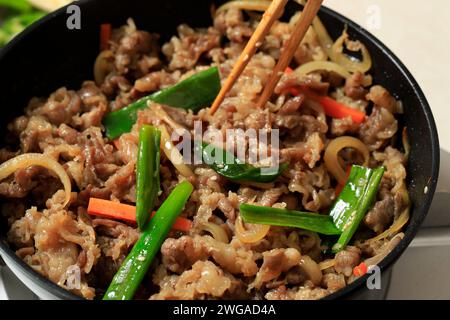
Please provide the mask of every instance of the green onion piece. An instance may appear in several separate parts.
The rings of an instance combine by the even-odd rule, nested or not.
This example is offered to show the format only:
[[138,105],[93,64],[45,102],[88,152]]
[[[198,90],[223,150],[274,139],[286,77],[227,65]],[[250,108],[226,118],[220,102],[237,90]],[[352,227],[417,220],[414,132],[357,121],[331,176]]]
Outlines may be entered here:
[[38,11],[32,11],[30,12],[24,13],[17,16],[15,15],[8,18],[4,21],[0,28],[0,47],[4,46],[10,41],[18,34],[23,31],[23,30],[34,22],[45,16],[45,13]]
[[220,76],[217,66],[211,68],[200,72],[186,79],[171,87],[162,90],[151,95],[145,97],[135,102],[124,108],[106,115],[103,120],[103,124],[106,130],[106,136],[110,139],[114,139],[118,137],[122,134],[130,131],[137,119],[137,111],[147,108],[147,103],[151,101],[173,107],[192,110],[195,112],[204,107],[208,106],[212,103],[219,92],[221,87]]
[[246,181],[266,183],[272,182],[277,178],[288,168],[288,164],[281,164],[277,167],[271,168],[260,168],[244,163],[232,154],[222,149],[206,143],[202,141],[201,146],[201,151],[204,162],[215,171],[221,175],[231,180],[244,182]]
[[149,215],[153,209],[160,190],[160,175],[159,171],[160,167],[160,150],[161,132],[157,129],[149,125],[143,125],[140,130],[137,162],[136,167],[136,220],[140,229],[143,230],[148,221]]
[[189,198],[193,190],[193,186],[188,181],[184,181],[175,188],[164,202],[151,220],[149,224],[140,237],[114,277],[102,300],[131,300],[148,270],[155,256],[158,252],[170,229],[181,212],[185,204]]
[[327,235],[337,235],[342,234],[340,230],[336,228],[331,217],[327,215],[323,215],[315,213],[304,212],[282,209],[261,206],[257,206],[246,204],[240,204],[240,214],[245,223],[261,224],[284,227],[293,227],[311,231]]
[[373,204],[377,194],[381,180],[386,169],[382,167],[376,169],[372,169],[360,166],[352,166],[348,181],[331,209],[330,214],[336,226],[342,233],[337,242],[333,247],[333,252],[338,252],[344,249],[351,239],[358,228],[365,215]]
[[0,7],[5,7],[20,12],[27,12],[32,10],[32,7],[30,3],[26,0],[0,0]]

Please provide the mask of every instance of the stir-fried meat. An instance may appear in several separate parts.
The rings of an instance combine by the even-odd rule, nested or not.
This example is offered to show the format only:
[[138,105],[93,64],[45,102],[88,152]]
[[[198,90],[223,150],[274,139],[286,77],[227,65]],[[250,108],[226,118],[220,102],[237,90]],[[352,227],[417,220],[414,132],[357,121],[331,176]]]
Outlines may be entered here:
[[92,223],[96,231],[99,236],[98,241],[100,247],[103,253],[106,257],[110,257],[114,260],[123,259],[134,244],[138,239],[140,235],[138,230],[116,221],[105,219],[94,219]]
[[351,276],[354,267],[359,264],[361,251],[359,248],[352,246],[347,246],[347,248],[337,253],[335,259],[335,263],[334,268],[339,274],[343,274],[348,277]]
[[45,103],[37,106],[32,104],[31,103],[27,109],[27,115],[32,116],[41,116],[45,118],[52,124],[59,125],[65,123],[72,123],[72,117],[81,111],[81,100],[77,93],[73,91],[68,90],[65,88],[61,88],[51,95]]
[[282,272],[286,272],[293,267],[299,265],[301,256],[299,252],[295,249],[292,248],[288,249],[276,249],[263,253],[263,263],[256,276],[255,280],[250,284],[250,288],[259,288],[265,283],[277,278]]
[[366,122],[362,124],[359,131],[359,135],[362,141],[368,146],[370,150],[377,150],[385,144],[385,142],[392,138],[398,130],[398,122],[393,115],[388,109],[384,108],[376,107],[368,118]]
[[356,100],[364,98],[367,92],[365,88],[365,75],[360,72],[356,72],[353,74],[348,78],[346,80],[344,91],[346,95],[347,96]]
[[191,265],[197,260],[210,257],[225,270],[233,274],[242,274],[246,276],[252,276],[257,273],[258,269],[255,261],[256,257],[254,253],[242,246],[240,242],[234,240],[229,244],[222,243],[208,236],[196,236],[192,237],[182,237],[178,239],[167,239],[162,247],[163,261],[171,271],[178,272],[184,267]]
[[170,61],[169,66],[169,70],[184,69],[190,69],[194,67],[201,55],[220,45],[220,37],[217,31],[213,28],[208,29],[206,32],[196,32],[186,25],[180,25],[178,28],[179,37],[173,37],[170,42],[166,44],[162,47],[162,51]]
[[[70,267],[75,266],[81,268],[82,272],[86,274],[90,272],[94,263],[100,255],[100,251],[96,243],[96,236],[88,218],[81,213],[76,220],[71,213],[62,210],[53,212],[46,210],[42,213],[37,212],[35,208],[31,208],[21,220],[16,221],[9,233],[9,239],[21,247],[28,246],[34,242],[35,251],[23,258],[36,270],[58,284],[64,286],[69,274]],[[94,294],[94,288],[87,288],[86,283],[83,284],[84,290],[83,295],[93,298]],[[79,260],[80,255],[84,258]]]
[[271,290],[264,296],[268,300],[317,300],[323,298],[331,293],[327,290],[322,288],[317,288],[301,287],[289,289],[285,286],[281,286],[276,289]]
[[384,87],[378,85],[374,85],[376,86],[371,87],[370,92],[366,95],[367,100],[372,101],[375,105],[376,106],[387,109],[390,113],[394,114],[399,112],[400,111],[398,102],[396,100]]
[[[101,217],[88,217],[86,210],[91,197],[134,205],[136,201],[136,169],[140,128],[145,124],[157,126],[165,123],[171,135],[173,127],[183,127],[193,134],[195,121],[201,122],[203,133],[214,129],[222,134],[224,142],[230,129],[255,132],[265,128],[271,136],[279,132],[279,144],[272,149],[288,167],[275,181],[267,183],[227,179],[205,164],[189,164],[194,176],[189,179],[195,187],[180,217],[192,220],[192,228],[186,232],[171,230],[134,298],[169,299],[320,299],[342,288],[353,280],[352,269],[363,261],[377,264],[404,236],[400,233],[378,241],[363,241],[356,235],[344,250],[335,255],[334,266],[322,271],[319,263],[334,257],[323,254],[325,240],[316,232],[272,225],[263,239],[247,244],[239,232],[255,230],[245,223],[243,231],[236,227],[240,204],[248,203],[262,206],[327,214],[336,198],[336,179],[324,163],[323,154],[334,138],[348,135],[359,138],[369,149],[369,167],[382,166],[386,168],[374,205],[364,218],[364,225],[378,234],[388,229],[397,218],[409,208],[406,184],[406,156],[391,145],[392,138],[398,133],[399,123],[395,115],[402,114],[402,105],[384,87],[372,85],[371,75],[354,71],[346,80],[334,73],[323,71],[300,75],[298,71],[283,75],[270,101],[262,109],[255,106],[300,15],[295,15],[289,22],[277,21],[215,114],[211,115],[207,106],[197,112],[154,103],[138,112],[133,128],[112,141],[105,137],[104,117],[147,95],[171,86],[211,66],[218,66],[222,83],[231,72],[246,43],[257,26],[257,16],[232,8],[216,14],[213,26],[206,29],[194,29],[184,24],[178,27],[178,34],[163,44],[158,35],[138,30],[131,18],[126,26],[113,30],[108,53],[111,57],[101,82],[84,81],[78,91],[61,87],[47,97],[31,99],[23,114],[8,124],[5,148],[0,150],[0,164],[23,153],[42,153],[60,163],[72,181],[72,194],[68,205],[63,207],[65,196],[61,183],[50,170],[35,166],[19,169],[0,182],[1,213],[10,227],[6,238],[17,255],[37,271],[66,289],[71,269],[80,271],[80,287],[71,291],[85,298],[100,298],[142,233],[135,225]],[[310,27],[290,66],[293,70],[310,61],[327,61],[328,57],[314,29]],[[328,97],[368,115],[362,124],[355,123],[350,116],[337,119],[325,114],[325,108],[303,89]],[[162,151],[160,165],[160,192],[155,204],[156,210],[183,177]],[[340,151],[343,167],[348,163],[360,163],[354,149]],[[251,145],[247,137],[239,140],[247,154],[260,152],[260,147]],[[204,226],[218,227],[218,236]],[[232,154],[238,151],[235,145],[226,147]]]
[[253,29],[249,25],[249,23],[244,21],[243,12],[237,9],[233,8],[217,15],[217,16],[214,20],[214,27],[222,34],[226,36],[230,40],[234,42],[241,43],[250,38],[253,33]]
[[366,215],[364,219],[364,223],[371,229],[377,233],[383,232],[387,226],[391,224],[394,218],[395,204],[394,199],[391,195],[387,195],[383,200],[376,202],[374,206]]
[[205,247],[201,241],[196,241],[196,239],[188,236],[184,236],[178,239],[168,238],[163,244],[161,248],[161,252],[163,257],[163,262],[169,270],[173,272],[180,273],[188,268],[193,265],[196,261],[203,260],[207,259],[209,257],[207,251]]
[[218,298],[223,297],[227,291],[231,293],[237,290],[241,283],[228,273],[226,273],[211,262],[207,261],[198,261],[191,267],[193,268],[184,272],[179,276],[170,276],[164,277],[162,281],[158,284],[161,288],[159,293],[154,295],[149,299],[158,300],[175,300],[198,299],[207,297]]
[[322,281],[323,285],[331,292],[334,292],[339,290],[345,287],[346,285],[345,276],[341,274],[328,273],[323,276]]

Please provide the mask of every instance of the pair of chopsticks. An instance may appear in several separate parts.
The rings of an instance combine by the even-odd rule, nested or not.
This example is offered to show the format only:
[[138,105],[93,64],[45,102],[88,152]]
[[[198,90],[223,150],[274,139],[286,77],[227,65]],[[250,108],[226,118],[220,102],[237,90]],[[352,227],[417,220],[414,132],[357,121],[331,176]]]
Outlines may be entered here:
[[[319,10],[324,0],[308,0],[290,38],[284,45],[280,58],[267,83],[257,103],[257,107],[263,108],[271,97],[274,90],[284,71],[289,65],[296,51],[306,34],[308,29]],[[278,18],[289,0],[273,0],[273,1],[263,16],[261,21],[246,46],[214,102],[210,110],[210,114],[214,114],[222,103],[225,97],[241,74],[258,48],[259,48],[274,23]]]

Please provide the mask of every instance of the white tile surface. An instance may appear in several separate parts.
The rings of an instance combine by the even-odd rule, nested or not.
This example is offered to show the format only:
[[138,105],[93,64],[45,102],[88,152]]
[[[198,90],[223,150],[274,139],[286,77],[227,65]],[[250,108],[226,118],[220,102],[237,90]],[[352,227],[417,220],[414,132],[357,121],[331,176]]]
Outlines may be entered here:
[[450,115],[450,30],[449,26],[450,16],[450,0],[444,0],[340,0],[325,0],[324,4],[350,18],[368,29],[397,54],[413,74],[423,89],[432,108],[439,130],[441,146],[450,152],[450,127],[449,123]]

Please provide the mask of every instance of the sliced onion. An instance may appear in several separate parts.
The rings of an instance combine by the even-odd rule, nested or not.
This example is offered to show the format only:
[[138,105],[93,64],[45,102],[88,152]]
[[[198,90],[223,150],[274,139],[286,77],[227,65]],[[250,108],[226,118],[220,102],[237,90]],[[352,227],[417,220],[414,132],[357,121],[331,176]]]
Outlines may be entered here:
[[407,162],[408,160],[410,155],[411,147],[409,141],[407,130],[406,126],[403,130],[402,135],[402,142],[405,153],[405,158]]
[[346,78],[350,77],[350,74],[346,69],[339,65],[333,62],[327,61],[313,61],[311,62],[305,63],[295,70],[295,72],[304,75],[306,75],[312,72],[319,71],[323,70],[336,73],[337,74],[346,79]]
[[185,164],[183,157],[179,151],[174,145],[171,140],[170,136],[165,125],[160,125],[159,128],[161,132],[161,143],[163,151],[167,157],[171,162],[180,174],[186,178],[195,177],[195,176],[190,167]]
[[320,270],[322,271],[332,267],[334,267],[335,263],[335,259],[330,259],[319,263],[318,265]]
[[214,223],[209,222],[205,222],[200,225],[200,230],[205,231],[211,234],[215,240],[225,243],[229,243],[229,238],[225,230],[218,225]]
[[395,248],[401,241],[404,237],[404,233],[399,233],[392,238],[382,249],[380,253],[372,257],[365,260],[364,262],[368,267],[377,265]]
[[403,184],[399,191],[401,194],[403,203],[406,203],[406,208],[402,211],[400,215],[389,228],[382,233],[375,237],[366,241],[368,242],[373,241],[377,241],[385,239],[395,235],[403,229],[403,228],[408,222],[410,218],[410,198],[407,190],[405,185]]
[[113,64],[114,54],[109,50],[105,50],[100,53],[97,58],[94,65],[94,78],[97,85],[100,86],[104,81],[106,77],[113,69]]
[[63,205],[64,207],[69,203],[71,196],[71,184],[70,179],[68,175],[64,169],[61,164],[56,161],[49,156],[41,154],[31,153],[26,153],[28,154],[23,154],[9,160],[0,165],[0,181],[6,178],[18,170],[27,168],[31,166],[38,166],[43,167],[54,172],[58,176],[62,183],[64,187],[65,191],[65,201]]
[[181,125],[171,118],[167,113],[162,107],[161,105],[152,103],[153,102],[149,102],[148,105],[160,120],[163,121],[170,126],[174,130],[178,130],[181,132],[186,130],[186,128]]
[[409,208],[406,208],[400,215],[397,219],[391,226],[390,228],[386,230],[382,233],[375,237],[371,239],[367,240],[367,242],[377,241],[382,240],[388,238],[393,235],[398,233],[406,225],[409,220],[410,216]]
[[[359,43],[357,50],[352,50],[353,51],[362,51],[362,62],[356,59],[347,55],[343,52],[344,48],[344,44],[346,44],[349,42],[348,35],[346,28],[345,28],[342,35],[336,41],[333,45],[331,49],[330,55],[330,59],[338,64],[350,72],[360,72],[364,73],[370,70],[372,66],[372,60],[369,52],[367,48],[361,43]],[[347,49],[351,50],[348,46],[347,45]]]
[[323,24],[319,17],[315,17],[313,21],[312,26],[315,32],[316,33],[320,43],[323,48],[327,53],[329,55],[331,54],[331,50],[333,46],[334,42]]
[[235,223],[235,233],[237,237],[241,242],[250,244],[255,243],[263,239],[268,233],[270,229],[270,225],[248,224],[244,224],[240,216],[238,216]]
[[328,170],[337,180],[340,184],[344,185],[346,182],[346,175],[345,171],[341,166],[339,162],[339,153],[342,149],[347,148],[351,148],[355,149],[361,153],[364,157],[364,161],[363,165],[368,167],[369,161],[369,151],[367,147],[363,142],[356,138],[348,136],[342,136],[331,141],[328,145],[325,151],[324,158],[325,164]]
[[226,3],[218,8],[215,13],[216,17],[220,12],[233,8],[236,8],[242,10],[259,11],[263,12],[267,10],[269,7],[271,3],[271,1],[263,0],[239,0],[237,1],[231,1]]

